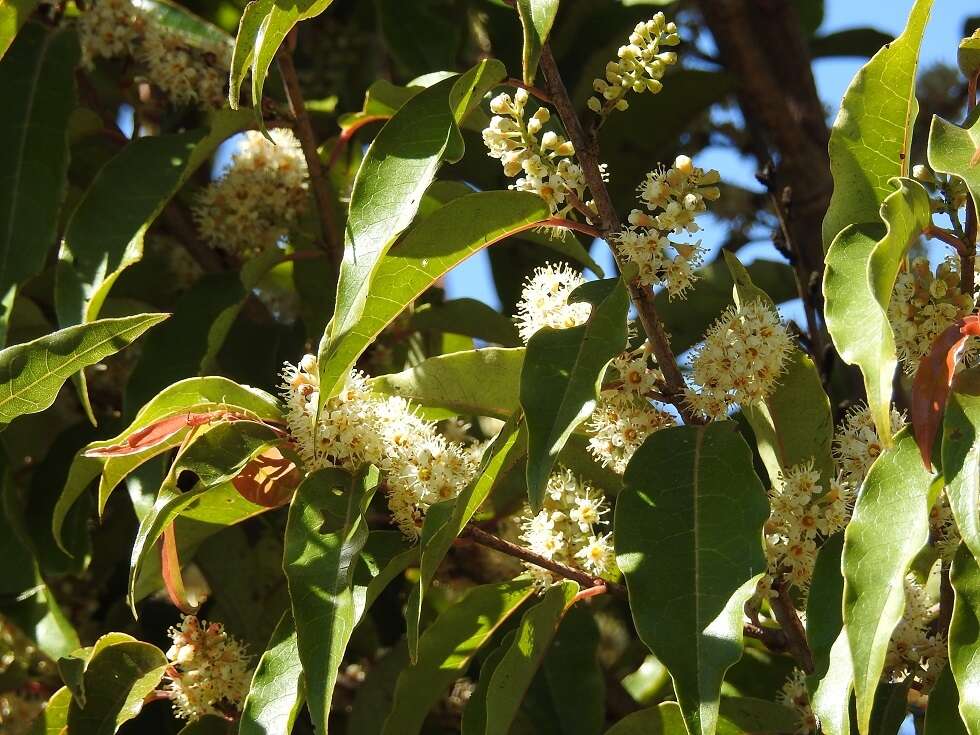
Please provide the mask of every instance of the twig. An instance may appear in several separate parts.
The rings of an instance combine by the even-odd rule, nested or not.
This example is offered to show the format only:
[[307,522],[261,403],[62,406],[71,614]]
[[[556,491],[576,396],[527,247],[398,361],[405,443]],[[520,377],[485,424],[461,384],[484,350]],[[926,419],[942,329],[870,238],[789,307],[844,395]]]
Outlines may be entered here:
[[[539,64],[545,76],[548,93],[555,108],[575,149],[575,153],[597,208],[600,230],[604,239],[609,241],[610,236],[621,229],[621,223],[602,176],[598,161],[598,153],[596,143],[589,139],[573,106],[549,45],[545,43]],[[659,367],[663,373],[671,393],[681,395],[685,392],[686,385],[672,350],[665,330],[655,308],[652,292],[637,281],[630,281],[629,286],[630,295],[649,339]],[[698,417],[685,406],[681,412],[687,423],[700,423]],[[625,265],[613,248],[613,252],[621,271]]]
[[286,42],[278,55],[278,62],[291,112],[295,120],[294,130],[301,145],[307,165],[310,180],[317,206],[325,249],[334,272],[338,272],[343,255],[342,243],[339,239],[339,228],[334,215],[332,199],[317,148],[316,139],[306,107],[292,58],[291,41]]
[[806,639],[806,633],[789,595],[787,586],[777,582],[774,587],[778,594],[770,602],[773,613],[786,638],[786,648],[806,674],[814,672],[813,657]]
[[761,641],[769,650],[776,652],[787,650],[787,638],[785,634],[781,629],[766,627],[752,623],[743,623],[743,636]]
[[938,239],[954,248],[961,256],[966,257],[968,249],[963,241],[953,233],[942,228],[931,225],[927,225],[923,230],[923,234],[928,237]]

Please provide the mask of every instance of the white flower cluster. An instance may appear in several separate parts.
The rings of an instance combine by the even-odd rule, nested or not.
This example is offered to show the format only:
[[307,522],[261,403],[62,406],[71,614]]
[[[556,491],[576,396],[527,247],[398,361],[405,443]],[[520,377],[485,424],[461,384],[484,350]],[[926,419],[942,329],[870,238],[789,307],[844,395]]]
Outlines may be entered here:
[[249,658],[242,643],[226,632],[221,624],[198,620],[194,615],[183,616],[181,626],[169,629],[172,645],[166,656],[173,663],[168,669],[167,688],[177,717],[193,721],[210,714],[221,715],[240,708],[249,687],[250,679]]
[[777,701],[798,713],[798,725],[793,735],[815,735],[818,725],[816,717],[812,709],[805,674],[801,669],[794,669],[777,695]]
[[400,397],[382,397],[371,394],[363,374],[352,372],[344,389],[327,403],[316,422],[319,388],[316,357],[307,354],[297,366],[286,364],[283,373],[282,395],[287,405],[287,424],[308,471],[333,466],[353,471],[365,464],[374,464],[384,473],[392,519],[408,539],[417,539],[425,513],[432,504],[455,497],[473,477],[479,462],[465,445],[449,441],[437,431],[435,423],[424,420],[415,413],[409,402]]
[[575,151],[572,143],[553,130],[542,132],[544,126],[551,118],[547,108],[539,107],[525,123],[525,109],[529,96],[526,90],[518,88],[512,97],[503,92],[491,100],[490,109],[494,114],[489,125],[483,132],[483,139],[490,157],[501,160],[505,175],[511,177],[520,176],[510,188],[534,193],[544,199],[555,217],[565,217],[574,207],[573,201],[578,200],[590,210],[595,211],[594,203],[586,200],[587,187],[582,169],[573,159]]
[[205,108],[219,108],[224,104],[225,94],[224,89],[230,65],[232,49],[230,43],[210,42],[195,37],[192,41],[183,34],[154,22],[153,18],[128,0],[95,0],[79,18],[78,27],[84,66],[92,68],[97,58],[131,57],[141,64],[147,80],[155,85],[176,105],[197,104]]
[[792,340],[774,310],[758,299],[736,307],[732,306],[710,327],[701,346],[697,349],[692,362],[692,378],[697,387],[689,390],[687,399],[692,408],[712,419],[724,419],[730,407],[736,404],[749,404],[762,401],[773,389],[782,371],[792,345]]
[[831,481],[829,491],[824,494],[819,475],[810,461],[785,470],[770,492],[771,514],[765,526],[768,573],[759,585],[767,593],[774,577],[782,577],[805,596],[810,584],[818,550],[817,539],[831,535],[844,528],[848,521],[854,495],[848,486],[836,481]]
[[[559,468],[549,479],[542,509],[534,516],[527,510],[522,519],[522,539],[533,552],[555,562],[600,576],[615,567],[611,533],[601,533],[606,524],[601,517],[609,511],[605,499],[592,486],[567,469]],[[551,572],[528,563],[527,569],[536,582],[545,586],[555,582]]]
[[[839,472],[843,481],[855,488],[859,488],[872,464],[882,452],[882,446],[869,407],[864,402],[849,410],[835,435],[833,443],[833,455]],[[891,431],[893,435],[902,429],[907,423],[903,414],[892,407],[890,414]]]
[[663,13],[659,12],[649,20],[637,24],[629,38],[629,43],[619,48],[617,53],[618,59],[607,63],[605,71],[605,79],[594,79],[593,88],[602,98],[597,96],[589,99],[588,107],[597,114],[606,115],[613,109],[623,111],[629,107],[625,96],[629,91],[658,93],[662,88],[661,80],[667,68],[677,62],[677,54],[672,51],[663,51],[662,47],[673,47],[680,43],[676,23],[667,22]]
[[938,613],[924,587],[910,574],[905,581],[905,610],[891,637],[886,656],[884,672],[887,679],[894,682],[903,681],[911,675],[921,686],[921,691],[926,695],[945,667],[948,657],[945,637],[935,631],[932,623]]
[[590,452],[602,465],[621,475],[635,452],[649,435],[658,430],[674,424],[673,418],[668,414],[655,408],[650,402],[648,393],[664,381],[662,373],[649,365],[649,358],[645,347],[625,352],[611,360],[610,367],[619,379],[601,392],[599,401],[588,422]]
[[961,539],[953,514],[946,491],[942,490],[936,502],[930,510],[930,542],[937,550],[944,561],[951,562],[954,555],[960,543]]
[[973,306],[971,295],[961,293],[958,258],[950,257],[939,264],[934,275],[927,258],[920,257],[912,260],[909,270],[898,276],[888,309],[888,317],[894,333],[897,354],[907,374],[914,374],[921,358],[928,353],[935,338],[958,318],[970,312]]
[[543,328],[563,329],[581,325],[587,321],[591,312],[591,305],[587,302],[568,302],[569,297],[574,290],[586,281],[581,274],[562,263],[556,265],[550,263],[536,269],[526,281],[517,308],[516,320],[522,340],[526,343],[534,333]]
[[308,199],[308,175],[306,162],[299,143],[292,131],[287,129],[274,129],[270,131],[272,143],[257,131],[248,131],[224,174],[200,192],[194,206],[195,219],[203,238],[214,247],[226,249],[243,257],[253,256],[276,245],[288,232],[289,228],[306,208]]
[[697,232],[701,229],[696,220],[697,214],[706,211],[705,201],[715,201],[720,195],[717,185],[720,177],[716,170],[705,171],[695,166],[688,156],[680,155],[669,169],[660,168],[647,174],[646,180],[639,187],[639,198],[648,211],[633,209],[629,217],[630,225],[612,237],[621,257],[637,266],[641,283],[645,285],[664,285],[670,297],[682,295],[695,281],[694,269],[700,265],[704,252],[700,242],[682,242],[671,240],[670,236]]

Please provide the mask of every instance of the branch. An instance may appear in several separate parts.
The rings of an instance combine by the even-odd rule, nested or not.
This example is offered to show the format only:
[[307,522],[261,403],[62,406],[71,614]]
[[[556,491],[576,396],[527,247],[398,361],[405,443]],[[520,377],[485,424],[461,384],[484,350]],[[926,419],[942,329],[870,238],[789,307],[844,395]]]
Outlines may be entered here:
[[294,130],[301,145],[307,164],[310,182],[316,202],[325,249],[334,272],[338,272],[343,256],[342,245],[339,239],[339,228],[334,216],[333,201],[319,156],[316,139],[303,97],[292,58],[291,45],[288,41],[278,53],[278,62],[291,112],[295,120]]
[[[575,150],[575,154],[597,207],[600,230],[608,243],[611,235],[621,230],[622,225],[602,176],[599,166],[597,146],[586,134],[565,87],[549,44],[544,44],[539,65],[545,75],[548,92]],[[655,308],[652,292],[637,281],[630,281],[629,286],[630,295],[649,339],[659,367],[663,373],[670,393],[682,396],[687,388],[669,343],[668,337]],[[699,423],[699,418],[685,406],[681,412],[687,423]],[[615,248],[611,248],[621,272],[625,266]]]
[[527,84],[521,80],[516,78],[509,78],[504,81],[504,84],[524,89],[543,103],[551,104],[552,101],[548,94],[536,86]]
[[[954,248],[958,254],[965,257],[968,252],[967,244],[953,233],[942,228],[931,225],[927,225],[923,230],[923,235],[932,238],[938,239]],[[969,225],[969,219],[967,224]]]
[[769,600],[774,615],[781,628],[786,640],[786,648],[791,654],[806,674],[814,672],[813,657],[806,639],[806,633],[790,597],[787,586],[779,582],[774,582],[773,587],[778,593],[776,598]]

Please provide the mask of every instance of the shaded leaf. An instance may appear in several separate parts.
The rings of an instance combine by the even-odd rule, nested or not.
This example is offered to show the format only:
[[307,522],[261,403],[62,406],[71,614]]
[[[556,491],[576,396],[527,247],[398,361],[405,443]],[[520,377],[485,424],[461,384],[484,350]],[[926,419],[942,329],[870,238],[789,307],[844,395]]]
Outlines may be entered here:
[[558,0],[517,0],[516,6],[522,26],[524,39],[522,61],[523,79],[526,84],[533,84],[543,47],[547,40],[557,13],[559,4]]
[[955,376],[943,418],[942,465],[946,492],[960,536],[975,558],[980,558],[980,465],[980,368],[969,368]]
[[813,696],[812,709],[819,719],[824,735],[851,735],[851,721],[850,714],[854,672],[846,630],[841,631],[831,648],[827,663],[827,668]]
[[829,669],[832,649],[835,642],[841,633],[843,625],[842,606],[844,580],[841,571],[841,559],[843,551],[844,534],[839,532],[827,539],[819,549],[811,580],[810,592],[807,596],[806,617],[806,636],[814,662],[814,670],[811,681],[820,681]]
[[980,732],[980,664],[980,586],[980,566],[965,545],[961,544],[956,553],[951,570],[950,578],[955,594],[955,599],[948,637],[949,649],[949,667],[953,675],[959,695],[959,712],[968,733],[976,735]]
[[606,694],[604,674],[597,656],[600,642],[599,630],[592,612],[581,606],[575,606],[569,610],[562,621],[558,632],[543,661],[541,668],[550,693],[562,735],[596,735],[602,731],[605,722]]
[[238,731],[239,735],[289,735],[303,701],[303,674],[298,652],[296,634],[291,612],[287,610],[283,615],[257,665],[242,710]]
[[606,735],[687,735],[688,730],[679,706],[673,702],[665,703],[635,712],[618,721],[610,729],[606,731]]
[[71,693],[67,687],[61,687],[48,700],[43,711],[36,717],[27,731],[27,735],[62,735],[67,727],[67,719],[69,706],[72,701]]
[[891,43],[894,39],[893,35],[868,27],[850,28],[815,37],[808,41],[811,58],[815,59],[833,57],[868,57],[872,56],[887,44]]
[[506,347],[518,347],[521,343],[516,326],[512,320],[480,301],[468,298],[461,298],[447,301],[440,304],[423,304],[413,312],[411,318],[412,328],[416,330],[434,330],[464,335]]
[[958,710],[959,696],[954,678],[949,665],[941,672],[929,695],[923,735],[969,735]]
[[6,54],[21,28],[39,4],[39,0],[11,0],[0,6],[0,60]]
[[462,715],[461,730],[461,735],[484,735],[486,730],[487,712],[487,695],[492,676],[504,654],[512,646],[517,630],[512,630],[502,638],[499,646],[489,653],[480,665],[479,677],[475,688],[468,699]]
[[980,116],[969,127],[964,129],[935,115],[932,120],[929,133],[927,154],[930,167],[936,172],[950,174],[962,179],[968,188],[975,206],[980,207],[980,172],[977,167],[980,155]]

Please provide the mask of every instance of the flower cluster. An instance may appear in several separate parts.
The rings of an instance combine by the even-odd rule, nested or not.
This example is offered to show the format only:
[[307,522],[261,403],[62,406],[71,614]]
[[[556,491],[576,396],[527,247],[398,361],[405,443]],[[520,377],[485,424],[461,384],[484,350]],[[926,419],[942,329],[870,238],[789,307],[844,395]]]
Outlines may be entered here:
[[888,680],[893,682],[902,681],[911,675],[921,686],[921,691],[927,694],[944,668],[948,657],[945,638],[942,634],[935,631],[932,623],[937,614],[925,589],[911,574],[905,581],[905,610],[891,637],[886,656],[884,672]]
[[483,132],[483,139],[491,157],[501,160],[505,175],[511,177],[520,176],[510,188],[534,193],[544,199],[555,217],[566,217],[577,203],[581,203],[591,211],[595,211],[594,203],[586,200],[587,187],[582,169],[574,160],[574,145],[554,130],[541,131],[551,118],[547,108],[540,107],[525,122],[525,109],[529,96],[525,89],[518,88],[512,97],[506,92],[494,97],[490,104],[493,116],[488,127]]
[[814,735],[817,731],[818,722],[812,708],[805,673],[799,669],[794,669],[777,695],[777,701],[798,713],[798,726],[793,735]]
[[952,256],[939,264],[934,275],[927,258],[920,257],[912,260],[909,270],[898,276],[888,309],[888,317],[895,336],[897,354],[908,374],[914,374],[918,367],[919,360],[928,353],[935,338],[958,318],[968,313],[972,309],[973,301],[970,295],[961,293],[958,260]]
[[[591,486],[569,470],[561,468],[549,477],[543,508],[534,516],[527,510],[522,520],[522,539],[533,552],[555,562],[600,576],[614,567],[611,533],[601,533],[606,524],[601,517],[608,511],[605,499]],[[528,563],[527,570],[540,585],[548,585],[554,582],[553,574],[546,570]]]
[[307,354],[297,366],[286,365],[283,372],[282,394],[287,406],[287,424],[308,471],[333,466],[353,471],[365,464],[374,464],[384,473],[392,519],[409,539],[417,539],[427,509],[434,503],[455,497],[471,479],[477,467],[477,460],[465,445],[448,440],[437,431],[436,424],[418,416],[407,401],[400,397],[382,397],[371,394],[363,374],[352,372],[343,390],[325,404],[318,421],[316,416],[319,399],[319,387],[316,357]]
[[629,38],[629,43],[619,48],[617,53],[618,59],[606,64],[605,79],[594,79],[593,88],[602,98],[596,96],[589,99],[588,107],[597,114],[606,115],[613,109],[623,111],[629,107],[625,97],[629,91],[658,93],[662,88],[661,80],[667,68],[677,62],[677,54],[672,51],[663,51],[662,47],[673,47],[680,43],[676,23],[667,22],[663,13],[657,13],[649,20],[637,24]]
[[153,17],[128,0],[96,0],[80,17],[78,26],[83,62],[90,69],[98,58],[133,58],[141,65],[147,79],[157,87],[176,105],[197,104],[205,108],[220,108],[224,102],[224,88],[231,59],[231,44],[204,40],[196,37],[192,40],[179,32],[154,22]]
[[689,390],[687,399],[692,408],[712,419],[724,419],[731,405],[755,403],[761,401],[772,391],[788,357],[793,342],[774,310],[758,299],[729,309],[709,328],[703,343],[697,350],[692,363],[692,376],[697,388]]
[[645,285],[664,285],[670,297],[682,295],[695,281],[694,269],[701,263],[704,252],[700,242],[681,242],[670,239],[670,235],[698,232],[700,228],[696,220],[697,214],[706,211],[706,201],[713,201],[721,195],[718,188],[719,174],[714,170],[705,171],[695,166],[688,156],[680,155],[669,169],[660,168],[647,174],[646,180],[639,187],[639,198],[647,210],[634,209],[629,216],[630,225],[615,235],[613,239],[617,251],[623,259],[637,265],[640,282]]
[[225,249],[244,257],[253,256],[276,245],[288,232],[289,227],[305,209],[308,201],[308,175],[306,163],[299,143],[292,131],[287,129],[274,129],[270,131],[272,143],[257,131],[248,131],[224,174],[199,192],[194,208],[194,214],[201,234],[212,246]]
[[198,620],[194,615],[184,616],[180,626],[169,629],[172,645],[166,656],[173,663],[168,669],[167,689],[172,700],[175,713],[178,717],[193,721],[208,714],[221,715],[231,709],[239,709],[248,689],[250,680],[249,659],[242,644],[226,632],[221,624]]
[[848,486],[836,481],[831,481],[829,491],[824,494],[818,473],[811,462],[786,469],[770,492],[771,514],[765,526],[768,573],[760,584],[764,590],[771,585],[772,578],[783,575],[787,582],[805,594],[808,589],[816,559],[818,538],[829,536],[844,528],[849,519],[853,495]]
[[673,418],[668,414],[655,408],[649,401],[648,393],[664,381],[660,371],[650,367],[646,348],[642,347],[636,350],[627,351],[614,358],[609,365],[618,380],[602,391],[599,401],[588,422],[590,452],[598,461],[621,475],[635,452],[647,437],[655,431],[674,424]]
[[944,489],[930,511],[929,521],[930,525],[930,542],[937,550],[943,560],[947,562],[951,561],[960,543],[961,539],[953,514],[947,494]]
[[0,693],[0,731],[6,735],[26,735],[31,732],[37,732],[31,725],[44,709],[45,700],[39,696],[10,691]]
[[[872,464],[882,452],[882,446],[869,407],[862,403],[850,410],[835,435],[833,443],[833,455],[839,472],[843,481],[855,488],[859,488]],[[902,429],[906,424],[905,416],[892,407],[890,415],[891,430],[893,435]]]
[[563,264],[550,264],[537,268],[525,283],[517,309],[516,319],[521,337],[525,344],[534,333],[543,328],[563,329],[581,325],[588,319],[591,312],[591,305],[586,302],[568,302],[569,297],[574,290],[586,281],[581,274]]

